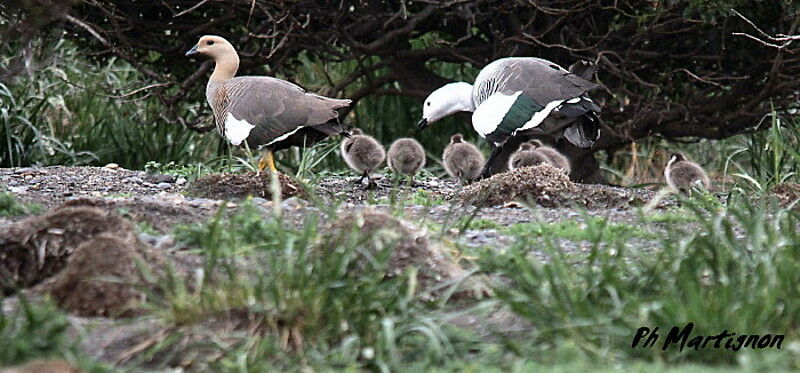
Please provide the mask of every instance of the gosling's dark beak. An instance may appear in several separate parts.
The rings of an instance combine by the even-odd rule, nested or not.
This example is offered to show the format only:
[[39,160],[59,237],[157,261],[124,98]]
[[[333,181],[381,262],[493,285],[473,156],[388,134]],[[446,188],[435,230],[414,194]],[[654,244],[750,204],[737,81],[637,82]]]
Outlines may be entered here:
[[428,126],[428,121],[426,118],[422,118],[417,124],[418,130],[422,130]]
[[198,45],[196,45],[184,54],[186,55],[184,56],[189,56],[194,55],[198,53]]

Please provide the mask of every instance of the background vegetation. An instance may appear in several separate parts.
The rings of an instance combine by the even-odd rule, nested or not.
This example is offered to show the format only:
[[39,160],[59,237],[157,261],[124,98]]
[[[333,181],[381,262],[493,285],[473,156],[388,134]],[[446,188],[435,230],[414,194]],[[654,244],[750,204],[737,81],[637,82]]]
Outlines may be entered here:
[[[215,139],[201,140],[180,128],[201,132],[213,129],[201,86],[213,64],[185,58],[183,54],[203,33],[223,34],[237,46],[242,56],[241,74],[269,74],[295,81],[315,92],[354,99],[358,102],[346,120],[375,134],[385,142],[413,134],[413,123],[419,119],[420,99],[442,83],[453,80],[471,80],[484,64],[502,56],[531,55],[548,58],[565,66],[582,59],[598,64],[597,80],[605,86],[592,95],[602,104],[606,123],[600,143],[589,152],[561,147],[571,152],[583,174],[590,175],[600,165],[593,159],[598,151],[611,164],[627,163],[631,152],[656,155],[645,143],[662,143],[661,139],[696,142],[705,138],[719,139],[768,128],[770,113],[788,119],[797,111],[800,64],[797,54],[798,3],[791,1],[705,1],[595,2],[573,1],[532,2],[464,1],[339,2],[299,1],[137,1],[105,2],[61,0],[33,0],[0,6],[0,32],[5,40],[0,72],[5,141],[0,165],[114,161],[128,167],[141,168],[148,159],[162,163],[208,160],[227,152]],[[453,118],[428,130],[421,140],[433,155],[439,155],[448,135],[458,131],[473,135],[466,117]],[[139,157],[125,145],[146,144]]]
[[[496,297],[470,303],[424,301],[415,296],[415,273],[410,271],[390,280],[375,275],[387,265],[385,255],[371,258],[372,273],[354,275],[344,269],[363,261],[359,251],[365,241],[376,242],[388,252],[393,248],[391,236],[346,234],[341,244],[322,254],[311,249],[320,237],[317,220],[310,218],[299,229],[246,203],[234,213],[175,230],[174,236],[203,258],[205,276],[192,286],[169,274],[160,281],[162,291],[149,299],[150,316],[164,327],[162,338],[130,364],[162,369],[167,363],[157,360],[193,343],[185,337],[212,317],[240,318],[255,324],[247,333],[223,334],[200,355],[216,359],[196,362],[216,371],[335,370],[529,371],[533,370],[748,371],[800,369],[798,274],[800,250],[798,211],[764,198],[775,184],[800,180],[800,120],[797,116],[800,59],[789,35],[798,33],[798,3],[791,1],[589,2],[577,1],[519,2],[465,1],[352,2],[262,1],[159,1],[115,2],[30,0],[0,7],[0,167],[119,164],[127,168],[176,173],[191,177],[216,170],[236,171],[253,166],[247,155],[226,145],[211,129],[210,111],[201,95],[210,64],[186,59],[182,54],[202,33],[220,33],[243,47],[243,73],[268,74],[290,79],[316,92],[359,99],[345,122],[365,129],[386,143],[400,136],[413,136],[422,96],[446,80],[471,80],[488,60],[507,55],[538,55],[568,65],[579,58],[594,61],[601,67],[597,78],[608,88],[596,93],[604,108],[608,134],[593,154],[610,182],[634,187],[661,181],[661,171],[671,151],[684,151],[710,171],[726,192],[721,201],[705,197],[682,200],[683,209],[661,213],[642,210],[639,222],[627,225],[587,214],[572,221],[519,223],[505,228],[491,221],[456,215],[452,224],[430,225],[432,232],[480,275],[504,280],[489,283]],[[40,357],[63,357],[90,371],[118,371],[86,357],[68,331],[68,317],[51,304],[21,301],[15,312],[0,311],[0,350],[0,367]],[[787,334],[783,350],[730,352],[715,350],[672,352],[629,348],[629,332],[645,325],[683,325],[692,320],[703,330]],[[308,179],[343,169],[332,140],[314,148],[280,153],[279,165]],[[465,331],[448,322],[465,314],[484,314],[506,309],[533,325],[521,336]],[[453,227],[501,229],[513,242],[506,249],[462,247],[446,238]],[[455,117],[438,124],[419,137],[435,161],[454,131],[477,141],[466,118]],[[40,210],[0,192],[0,215],[17,216]],[[387,200],[401,218],[404,203],[428,206],[441,204],[421,191],[406,199]],[[584,255],[562,255],[563,240],[578,241],[590,248]],[[630,249],[630,240],[656,240],[658,253]],[[532,246],[546,251],[546,261],[529,255]],[[730,10],[735,8],[747,16],[764,34]],[[333,220],[336,206],[319,206]],[[759,40],[730,34],[737,31],[753,33]],[[433,161],[429,173],[442,173]]]

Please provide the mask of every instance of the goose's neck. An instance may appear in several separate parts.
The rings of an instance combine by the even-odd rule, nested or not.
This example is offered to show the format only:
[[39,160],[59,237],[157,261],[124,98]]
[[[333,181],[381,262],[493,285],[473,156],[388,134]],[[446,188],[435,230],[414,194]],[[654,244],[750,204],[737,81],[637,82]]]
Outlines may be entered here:
[[239,66],[239,56],[234,52],[230,53],[227,53],[215,59],[216,64],[213,72],[210,78],[210,81],[219,83],[231,79],[235,76]]
[[473,102],[472,91],[472,85],[465,85],[462,89],[457,91],[458,95],[456,100],[455,105],[458,110],[459,111],[474,112],[476,109],[475,103]]

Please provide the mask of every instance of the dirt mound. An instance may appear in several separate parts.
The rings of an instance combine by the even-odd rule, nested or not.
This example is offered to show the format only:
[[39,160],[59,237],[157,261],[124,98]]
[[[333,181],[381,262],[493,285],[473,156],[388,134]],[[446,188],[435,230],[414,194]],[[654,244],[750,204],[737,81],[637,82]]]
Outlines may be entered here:
[[548,164],[542,164],[532,167],[525,167],[499,174],[472,184],[455,193],[457,199],[469,204],[478,205],[498,205],[517,200],[529,200],[545,207],[556,207],[563,206],[578,189],[569,179],[564,172]]
[[[225,199],[241,199],[249,196],[272,199],[272,180],[271,173],[265,172],[259,174],[249,172],[244,174],[210,174],[197,179],[188,186],[186,192],[191,195],[204,198]],[[277,173],[281,191],[281,195],[284,199],[295,196],[302,198],[307,198],[307,193],[298,182],[282,173]]]
[[128,317],[142,312],[138,305],[145,297],[142,286],[147,286],[148,281],[142,276],[142,270],[151,273],[157,272],[163,267],[164,259],[156,252],[134,239],[124,239],[110,233],[103,233],[81,244],[69,259],[65,268],[56,276],[42,285],[41,291],[48,293],[61,308],[81,316]]
[[634,206],[642,206],[655,194],[646,190],[632,190],[596,184],[573,184],[564,172],[548,164],[541,164],[536,166],[522,168],[495,175],[489,178],[467,186],[461,190],[453,193],[450,198],[468,204],[479,206],[492,206],[501,205],[514,201],[529,201],[548,208],[579,206],[590,209],[623,208]]
[[[367,239],[363,242],[364,248],[373,253],[388,247],[393,248],[386,275],[392,277],[400,275],[409,267],[417,267],[417,282],[422,292],[422,299],[431,299],[432,295],[446,290],[447,284],[459,281],[467,275],[466,271],[460,267],[454,259],[449,256],[438,246],[430,242],[426,235],[404,222],[382,212],[365,212],[347,216],[334,223],[322,237],[321,249],[328,250],[344,245],[354,232]],[[462,284],[462,289],[454,295],[459,298],[484,295],[489,292],[476,279],[470,278]],[[365,270],[362,268],[354,268],[354,270]],[[438,289],[437,285],[446,285]]]
[[770,191],[770,195],[776,198],[781,206],[785,207],[794,202],[800,199],[800,184],[792,183],[781,183],[774,186]]
[[214,208],[194,208],[161,200],[151,197],[135,197],[124,199],[116,199],[112,200],[95,197],[86,197],[68,200],[61,207],[97,207],[111,211],[124,211],[123,216],[136,222],[144,222],[157,231],[164,233],[169,232],[176,224],[185,224],[203,220],[213,216]]
[[[656,193],[652,191],[641,189],[628,189],[606,185],[592,184],[575,184],[577,191],[569,196],[569,200],[563,201],[564,205],[573,205],[591,209],[627,208],[644,206],[654,197]],[[667,202],[658,203],[658,207],[664,207]]]
[[62,270],[68,258],[81,243],[104,232],[110,232],[123,239],[131,239],[136,235],[132,225],[117,215],[97,208],[83,207],[66,207],[38,216],[29,218],[12,224],[4,232],[0,232],[0,290],[5,293],[21,287],[30,287],[55,274]]
[[62,360],[35,360],[16,367],[6,368],[0,369],[0,373],[81,373],[81,370]]

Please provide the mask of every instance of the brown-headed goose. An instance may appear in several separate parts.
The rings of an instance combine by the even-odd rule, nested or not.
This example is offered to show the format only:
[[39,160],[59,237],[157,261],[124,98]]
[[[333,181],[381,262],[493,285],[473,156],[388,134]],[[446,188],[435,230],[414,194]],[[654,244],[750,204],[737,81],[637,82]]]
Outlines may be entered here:
[[673,153],[670,158],[665,168],[664,173],[665,178],[668,185],[673,191],[682,193],[688,195],[692,189],[708,190],[710,185],[710,181],[704,170],[697,164],[686,159],[682,153]]
[[284,80],[265,76],[235,76],[239,66],[239,57],[233,46],[222,37],[207,35],[200,38],[195,46],[186,52],[187,56],[199,54],[212,58],[215,62],[215,67],[206,88],[206,98],[214,113],[216,127],[219,133],[234,145],[266,150],[259,164],[259,169],[269,168],[275,170],[272,152],[294,146],[309,145],[335,134],[346,134],[343,126],[339,123],[337,109],[349,106],[351,100],[329,98],[306,92],[303,88]]
[[370,136],[364,134],[362,130],[355,128],[350,131],[351,136],[343,140],[341,144],[341,153],[347,165],[356,171],[362,173],[362,177],[358,181],[359,185],[366,177],[368,180],[367,187],[371,186],[372,182],[369,173],[380,165],[386,157],[386,153],[383,146],[377,140]]
[[424,167],[426,160],[426,154],[421,144],[416,140],[412,138],[399,138],[391,144],[387,153],[387,162],[389,167],[395,174],[402,175],[409,175],[413,181],[414,175]]
[[533,147],[536,151],[542,154],[548,159],[549,163],[555,167],[563,170],[568,175],[570,174],[571,168],[569,160],[557,150],[551,147],[545,145],[539,140],[533,140],[529,142],[533,145]]
[[536,150],[535,145],[530,142],[526,142],[521,144],[518,150],[509,157],[508,168],[510,170],[514,170],[523,167],[535,166],[541,164],[552,164],[545,154]]
[[476,180],[479,176],[485,162],[485,158],[478,148],[469,142],[465,142],[461,134],[456,134],[451,137],[450,143],[444,150],[442,157],[445,170],[452,177],[458,178],[462,183]]
[[504,170],[502,166],[516,149],[518,142],[514,141],[505,146],[507,140],[519,135],[528,135],[534,132],[551,135],[557,139],[564,138],[576,146],[588,149],[599,137],[599,117],[600,107],[589,98],[588,92],[600,86],[586,79],[592,75],[588,68],[576,67],[572,69],[585,77],[574,74],[549,60],[532,57],[510,57],[496,60],[481,69],[473,85],[463,82],[449,83],[431,93],[423,103],[423,116],[418,125],[421,129],[446,116],[459,112],[472,112],[472,124],[476,132],[492,144],[493,150],[482,172],[482,178]]

